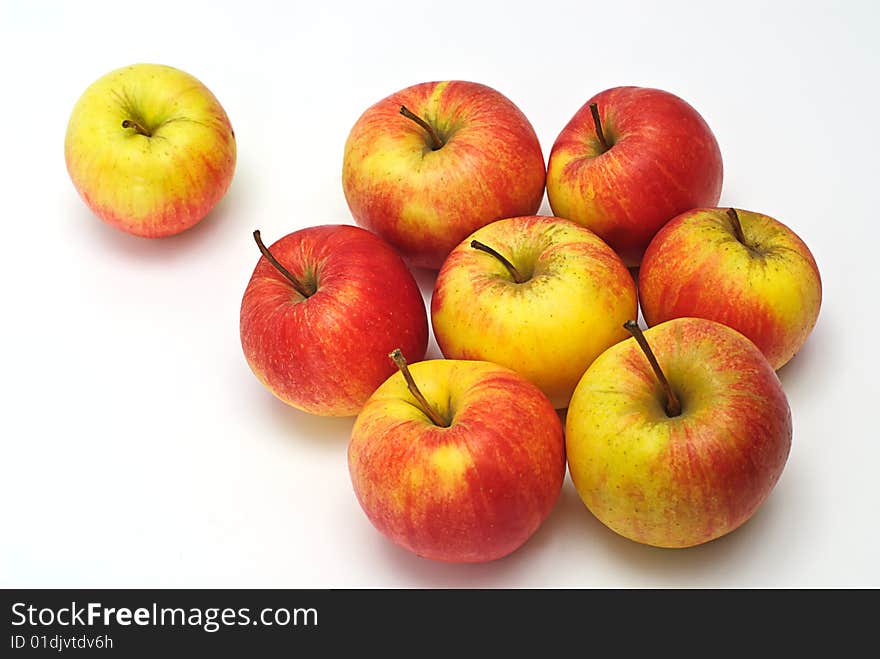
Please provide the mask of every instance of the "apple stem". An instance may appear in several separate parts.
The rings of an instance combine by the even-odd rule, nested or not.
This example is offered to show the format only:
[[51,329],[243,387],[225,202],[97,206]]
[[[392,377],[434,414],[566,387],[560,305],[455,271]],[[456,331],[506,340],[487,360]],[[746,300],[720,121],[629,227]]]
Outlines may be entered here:
[[260,231],[255,229],[253,236],[261,253],[285,278],[289,280],[293,287],[303,298],[307,298],[314,294],[314,291],[309,292],[297,278],[288,270],[282,265],[278,261],[264,244],[261,238]]
[[516,283],[523,283],[528,280],[523,277],[511,262],[497,251],[491,247],[477,240],[472,240],[469,247],[482,251],[491,255],[501,262],[511,275]]
[[742,227],[737,211],[732,207],[727,209],[727,215],[732,224],[735,236],[741,244],[746,245],[746,243]]
[[152,137],[152,134],[142,125],[138,122],[130,119],[124,119],[121,126],[125,129],[132,128],[139,134],[148,137]]
[[404,378],[410,392],[414,397],[423,411],[430,419],[434,424],[440,427],[449,427],[449,423],[445,421],[427,401],[417,386],[408,367],[407,362],[400,348],[395,348],[388,356],[395,364]]
[[430,137],[432,142],[432,150],[438,150],[444,146],[444,145],[433,126],[417,115],[412,112],[405,106],[401,105],[399,110],[400,114],[413,121],[426,131]]
[[668,417],[675,417],[681,414],[681,403],[670,385],[658,362],[645,337],[643,332],[635,320],[628,320],[623,326],[626,330],[630,332],[646,356],[658,380],[661,384],[666,394],[667,400],[665,411]]
[[593,120],[596,133],[602,147],[604,151],[607,151],[610,147],[604,134],[599,114],[597,103],[590,103],[590,109]]

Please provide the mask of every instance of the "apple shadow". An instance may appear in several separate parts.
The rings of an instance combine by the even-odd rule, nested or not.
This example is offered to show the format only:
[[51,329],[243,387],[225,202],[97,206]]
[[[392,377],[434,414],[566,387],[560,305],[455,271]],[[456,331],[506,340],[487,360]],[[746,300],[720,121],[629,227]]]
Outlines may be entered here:
[[640,266],[636,265],[637,266],[627,266],[627,270],[628,270],[635,286],[638,287],[639,278]]
[[381,543],[380,552],[396,572],[405,574],[405,588],[506,588],[516,583],[518,574],[528,573],[526,566],[539,555],[551,552],[559,537],[564,536],[574,517],[584,515],[586,511],[571,483],[566,479],[558,500],[544,524],[523,545],[507,556],[485,563],[447,563],[418,556],[396,545],[373,530],[374,542]]
[[784,365],[777,371],[777,375],[784,386],[793,386],[797,383],[808,383],[810,387],[803,387],[811,390],[815,394],[816,380],[832,382],[828,379],[811,377],[810,372],[814,374],[819,372],[821,368],[819,363],[822,359],[832,364],[835,360],[833,353],[835,344],[832,336],[827,336],[830,331],[827,327],[827,323],[819,322],[816,326],[802,347],[789,362]]
[[286,441],[294,441],[298,443],[307,443],[312,448],[324,449],[335,452],[346,449],[356,416],[338,417],[327,417],[310,414],[288,405],[266,391],[251,394],[248,408],[253,410],[253,414],[269,422]]
[[[734,531],[709,543],[685,549],[665,549],[639,544],[613,532],[592,515],[582,502],[570,479],[566,478],[559,499],[547,520],[523,546],[506,557],[482,564],[448,564],[421,558],[395,545],[374,531],[375,542],[382,543],[381,553],[395,571],[405,575],[405,587],[422,588],[500,588],[517,587],[519,575],[534,572],[535,563],[555,564],[562,563],[572,566],[570,580],[562,584],[556,579],[543,583],[528,582],[527,587],[593,588],[598,587],[716,587],[728,584],[736,574],[747,574],[751,563],[767,563],[763,539],[784,527],[788,546],[797,546],[801,520],[792,517],[783,493],[772,494],[751,519]],[[613,578],[606,576],[607,568],[595,578],[590,576],[589,569],[578,572],[577,565],[581,556],[587,561],[613,567]],[[787,474],[786,490],[797,486]],[[777,560],[783,564],[791,557],[780,554]],[[743,583],[738,585],[748,586],[760,584]]]
[[634,580],[626,586],[637,585],[651,587],[719,587],[724,584],[734,567],[736,572],[741,572],[743,567],[751,561],[760,561],[762,556],[760,539],[774,524],[774,518],[781,514],[772,496],[753,517],[739,528],[722,537],[702,545],[681,549],[667,549],[638,544],[623,537],[606,528],[593,515],[589,517],[591,525],[599,528],[593,535],[602,554],[619,567],[625,567]]
[[409,268],[421,291],[426,300],[430,300],[439,271],[410,265]]
[[[786,547],[798,547],[804,519],[794,517],[795,506],[785,503],[788,498],[785,492],[774,490],[752,517],[738,528],[724,536],[707,543],[689,548],[675,549],[658,548],[633,542],[607,528],[591,514],[582,516],[582,532],[584,542],[592,541],[594,552],[626,574],[626,582],[618,585],[625,587],[696,588],[731,586],[742,587],[769,585],[765,583],[741,582],[732,583],[738,574],[749,575],[752,566],[760,563],[768,574],[782,574],[786,563],[793,559],[788,553],[778,552],[768,561],[766,545],[769,538],[785,529]],[[798,499],[807,488],[797,485],[797,477],[788,472],[785,489],[790,492],[796,487]],[[801,509],[802,501],[796,508]]]
[[72,198],[68,206],[68,212],[82,227],[89,240],[99,244],[103,249],[112,251],[127,259],[134,259],[144,262],[160,261],[164,262],[186,259],[195,250],[214,250],[223,239],[223,230],[232,225],[231,218],[240,212],[240,204],[236,191],[237,187],[234,182],[226,194],[202,220],[192,227],[176,235],[154,239],[135,236],[110,225],[99,218],[80,200]]
[[515,580],[515,575],[521,572],[521,567],[515,558],[524,548],[517,550],[510,555],[487,563],[447,563],[422,557],[396,545],[371,528],[373,541],[378,544],[378,553],[381,559],[387,562],[391,571],[403,576],[402,582],[395,584],[395,587],[411,588],[469,588],[473,589],[503,587]]
[[544,216],[554,216],[553,211],[550,205],[548,196],[545,189],[539,208],[536,213],[537,215]]
[[425,360],[438,359],[443,359],[443,355],[438,346],[434,337],[430,314],[430,309],[431,299],[438,272],[430,269],[413,266],[408,264],[410,270],[419,287],[420,291],[425,302],[428,319],[429,340]]

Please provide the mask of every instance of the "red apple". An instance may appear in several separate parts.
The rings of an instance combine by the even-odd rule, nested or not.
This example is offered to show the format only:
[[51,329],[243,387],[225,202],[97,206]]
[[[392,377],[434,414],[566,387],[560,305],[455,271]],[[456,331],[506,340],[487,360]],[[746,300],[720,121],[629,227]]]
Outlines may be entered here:
[[631,540],[659,547],[678,548],[702,544],[729,533],[747,521],[765,501],[781,474],[790,451],[792,428],[789,407],[780,382],[768,361],[751,341],[725,325],[704,319],[684,318],[663,323],[642,333],[633,320],[625,325],[635,338],[616,344],[603,353],[584,374],[573,395],[566,419],[567,458],[572,479],[585,505],[606,526]]
[[410,360],[423,359],[427,346],[427,317],[424,302],[416,282],[402,260],[388,244],[367,230],[348,225],[329,225],[306,228],[287,235],[266,249],[257,231],[254,235],[262,253],[243,297],[240,316],[240,335],[245,356],[256,377],[279,399],[306,412],[328,416],[356,415],[372,392],[395,370],[387,357],[389,351],[399,345]]
[[720,149],[710,128],[696,110],[675,95],[654,88],[619,87],[604,91],[590,99],[575,115],[559,135],[551,151],[547,175],[547,193],[554,215],[579,222],[597,233],[630,265],[638,265],[650,240],[665,223],[678,214],[692,208],[717,204],[721,192],[723,171]]
[[533,385],[513,371],[484,361],[434,360],[412,364],[411,374],[399,355],[393,355],[403,372],[390,377],[370,398],[355,421],[348,453],[351,478],[357,498],[373,525],[395,543],[423,557],[450,562],[484,562],[505,556],[521,546],[547,517],[559,495],[566,470],[561,422],[549,400]]
[[667,224],[654,238],[645,254],[639,274],[639,291],[645,320],[650,326],[679,317],[699,317],[717,321],[736,329],[754,342],[762,351],[775,369],[779,369],[793,357],[803,345],[815,324],[820,310],[822,289],[818,267],[808,247],[791,229],[767,215],[734,209],[701,208],[685,212]]
[[355,222],[378,233],[415,265],[438,269],[448,253],[465,237],[482,226],[500,218],[534,214],[541,204],[546,171],[539,141],[529,121],[509,99],[485,85],[460,80],[417,84],[389,96],[366,110],[353,127],[344,148],[343,189]]

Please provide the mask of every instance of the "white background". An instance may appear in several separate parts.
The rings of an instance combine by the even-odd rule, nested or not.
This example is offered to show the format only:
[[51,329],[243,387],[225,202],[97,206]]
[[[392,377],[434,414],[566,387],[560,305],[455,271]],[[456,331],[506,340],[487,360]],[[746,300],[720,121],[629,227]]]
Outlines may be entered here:
[[[189,585],[444,587],[880,586],[880,550],[877,297],[878,189],[878,15],[875,3],[511,2],[410,1],[273,5],[252,1],[237,3],[0,3],[2,239],[2,418],[0,422],[0,585],[114,586]],[[762,510],[740,530],[707,546],[681,551],[651,549],[618,537],[593,519],[568,481],[550,519],[525,546],[503,561],[475,566],[435,564],[398,549],[373,530],[353,497],[345,449],[353,420],[310,417],[277,401],[251,376],[238,343],[238,304],[258,256],[250,234],[259,227],[268,242],[310,224],[351,222],[340,184],[343,144],[351,126],[366,106],[409,84],[448,77],[486,82],[511,98],[533,122],[546,154],[569,117],[596,91],[622,84],[656,86],[677,93],[701,111],[720,142],[726,171],[721,203],[767,212],[793,227],[813,250],[824,280],[824,302],[818,325],[803,351],[780,373],[795,419],[792,452],[782,478]],[[77,197],[64,168],[63,139],[71,107],[88,84],[113,68],[142,61],[170,64],[198,76],[216,94],[232,119],[240,149],[235,179],[226,197],[204,223],[174,239],[150,241],[122,234],[97,220]],[[433,282],[425,272],[417,274],[427,298]]]

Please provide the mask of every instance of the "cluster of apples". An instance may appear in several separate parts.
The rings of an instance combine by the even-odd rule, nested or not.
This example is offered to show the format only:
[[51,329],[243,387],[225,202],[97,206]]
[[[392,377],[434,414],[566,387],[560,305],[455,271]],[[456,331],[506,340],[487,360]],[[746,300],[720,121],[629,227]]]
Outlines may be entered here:
[[[519,548],[551,514],[567,470],[588,509],[609,528],[635,541],[662,547],[688,547],[720,537],[748,521],[776,484],[789,454],[792,428],[789,406],[775,372],[800,349],[816,321],[822,296],[819,273],[809,249],[789,228],[764,214],[716,207],[723,181],[719,146],[704,119],[682,99],[661,90],[625,87],[605,91],[586,102],[557,137],[546,168],[538,139],[525,115],[501,93],[478,83],[453,81],[415,85],[383,99],[362,113],[346,141],[342,176],[345,196],[357,225],[323,225],[295,231],[267,247],[257,230],[253,236],[261,254],[241,303],[240,330],[243,351],[254,374],[279,399],[309,413],[332,416],[357,415],[347,453],[355,495],[374,526],[396,543],[422,556],[444,561],[475,562],[497,559]],[[199,221],[227,188],[235,160],[234,134],[219,103],[201,83],[174,68],[139,65],[111,73],[87,90],[72,115],[65,147],[69,171],[84,200],[104,219],[132,233],[153,237],[176,233]],[[434,334],[445,359],[425,361],[429,320],[420,292],[406,262],[438,271],[430,309]],[[162,151],[153,172],[139,169],[136,152]],[[199,173],[174,174],[193,153],[199,155]],[[546,189],[555,217],[536,216]],[[640,301],[649,330],[643,332],[635,321]],[[106,184],[111,176],[127,177],[129,187]],[[640,266],[637,287],[628,267]]]

